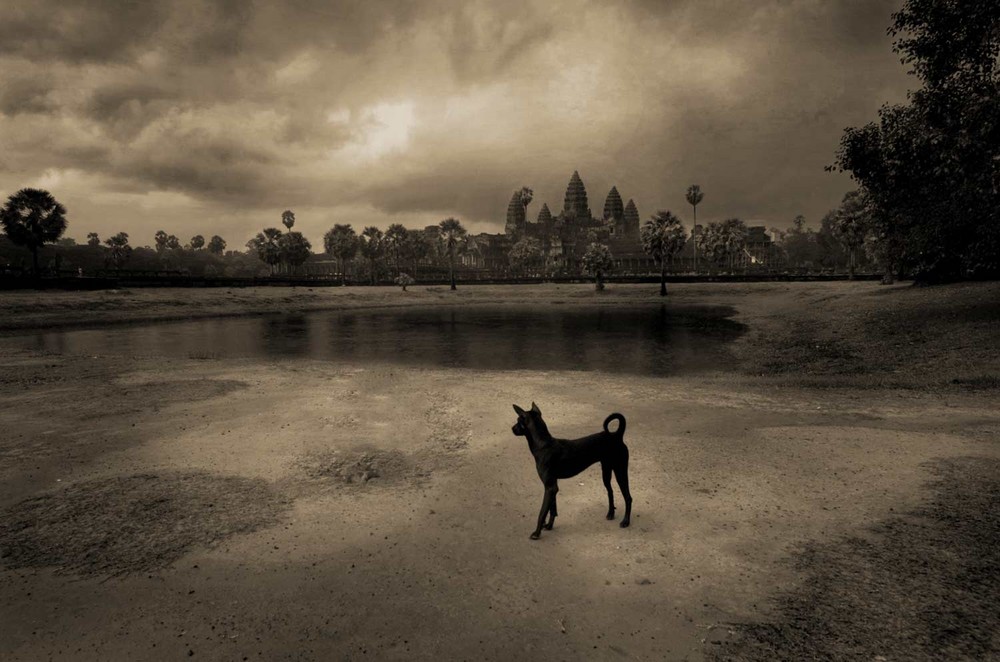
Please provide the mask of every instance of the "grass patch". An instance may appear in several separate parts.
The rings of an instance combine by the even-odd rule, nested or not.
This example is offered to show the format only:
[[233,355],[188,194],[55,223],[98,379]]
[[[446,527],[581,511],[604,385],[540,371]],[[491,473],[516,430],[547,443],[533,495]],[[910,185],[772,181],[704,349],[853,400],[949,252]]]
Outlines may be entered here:
[[0,564],[9,568],[32,568],[49,567],[86,576],[101,575],[115,576],[167,567],[194,547],[209,547],[232,535],[250,532],[277,522],[288,504],[263,480],[196,472],[172,472],[97,479],[73,484],[63,489],[25,500],[0,513]]
[[891,660],[997,659],[1000,651],[1000,551],[1000,460],[986,457],[963,457],[935,463],[931,468],[936,477],[928,504],[906,515],[885,520],[862,537],[852,537],[826,545],[810,545],[792,559],[805,578],[798,588],[777,598],[777,616],[773,621],[735,625],[736,638],[710,646],[707,655],[718,660],[864,659]]

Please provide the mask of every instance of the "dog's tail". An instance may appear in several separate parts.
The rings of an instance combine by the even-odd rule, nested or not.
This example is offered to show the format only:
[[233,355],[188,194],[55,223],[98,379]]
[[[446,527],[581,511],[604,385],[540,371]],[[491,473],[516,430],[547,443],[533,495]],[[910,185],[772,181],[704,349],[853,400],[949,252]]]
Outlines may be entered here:
[[[626,421],[624,416],[619,413],[613,413],[605,419],[603,426],[605,432],[616,435],[617,437],[622,438],[626,428]],[[609,424],[614,420],[618,420],[619,422],[618,428],[612,433],[609,429]]]

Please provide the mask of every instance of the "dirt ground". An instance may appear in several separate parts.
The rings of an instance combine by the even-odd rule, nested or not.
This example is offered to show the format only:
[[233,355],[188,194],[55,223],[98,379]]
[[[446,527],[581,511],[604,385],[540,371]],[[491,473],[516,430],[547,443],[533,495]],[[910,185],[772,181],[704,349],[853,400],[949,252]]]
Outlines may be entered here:
[[[857,283],[676,284],[669,300],[729,305],[749,330],[731,346],[737,367],[678,378],[553,371],[491,372],[292,360],[161,360],[123,355],[114,347],[91,357],[0,349],[0,659],[613,659],[982,659],[1000,653],[1000,533],[996,509],[1000,485],[1000,285],[984,283],[928,288]],[[0,293],[0,327],[10,334],[43,327],[369,306],[575,301],[604,305],[657,301],[656,286],[613,286],[599,296],[587,285],[394,289],[367,288]],[[529,541],[542,496],[526,443],[511,434],[512,404],[535,400],[555,435],[569,437],[595,432],[611,410],[627,415],[634,509],[631,529],[604,520],[605,498],[597,468],[562,483],[555,530]]]

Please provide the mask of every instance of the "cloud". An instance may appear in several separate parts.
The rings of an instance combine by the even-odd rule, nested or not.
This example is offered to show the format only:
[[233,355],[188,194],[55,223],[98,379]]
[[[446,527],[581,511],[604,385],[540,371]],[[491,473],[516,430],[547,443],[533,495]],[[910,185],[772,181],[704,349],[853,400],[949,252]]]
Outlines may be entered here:
[[736,3],[719,0],[635,0],[619,3],[532,0],[400,3],[392,0],[309,1],[175,0],[153,3],[69,0],[39,1],[12,8],[0,29],[0,193],[42,178],[70,209],[71,232],[125,230],[142,237],[163,225],[177,235],[212,232],[217,227],[248,236],[286,207],[296,209],[302,229],[316,241],[331,222],[426,224],[454,214],[475,229],[501,231],[509,193],[524,184],[535,188],[535,209],[545,202],[558,211],[570,172],[580,170],[596,210],[613,183],[647,215],[659,207],[684,212],[683,189],[696,180],[707,192],[698,217],[763,218],[781,226],[800,211],[816,221],[851,185],[845,178],[824,172],[844,126],[866,122],[882,102],[901,98],[908,83],[884,33],[894,2],[794,0]]

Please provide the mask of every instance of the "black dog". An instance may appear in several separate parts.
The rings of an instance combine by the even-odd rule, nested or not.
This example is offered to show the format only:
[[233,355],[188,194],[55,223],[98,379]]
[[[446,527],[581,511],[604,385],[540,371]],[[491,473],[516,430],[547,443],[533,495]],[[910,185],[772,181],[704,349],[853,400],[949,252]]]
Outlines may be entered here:
[[[613,520],[615,510],[611,481],[613,471],[626,504],[626,511],[620,527],[629,527],[632,501],[628,483],[628,469],[629,451],[623,440],[626,423],[623,415],[616,413],[609,415],[602,425],[605,431],[574,440],[555,439],[551,436],[536,404],[532,403],[531,411],[526,411],[513,404],[519,420],[511,429],[516,436],[525,436],[535,460],[537,472],[545,488],[543,501],[536,528],[530,537],[536,540],[540,537],[542,528],[551,530],[557,515],[556,496],[558,490],[557,479],[573,477],[597,462],[601,463],[603,479],[608,494],[609,508],[606,519]],[[611,432],[607,427],[612,420],[619,420],[618,430]],[[546,514],[550,519],[545,523]]]

